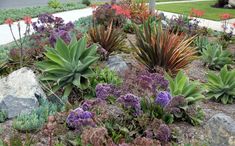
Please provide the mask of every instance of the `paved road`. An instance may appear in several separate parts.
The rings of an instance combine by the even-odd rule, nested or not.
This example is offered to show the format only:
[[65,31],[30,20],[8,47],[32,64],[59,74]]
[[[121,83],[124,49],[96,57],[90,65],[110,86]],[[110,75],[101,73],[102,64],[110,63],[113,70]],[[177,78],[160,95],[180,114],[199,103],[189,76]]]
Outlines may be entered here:
[[[0,9],[18,8],[29,7],[36,6],[47,5],[47,4],[49,0],[0,0]],[[62,2],[79,2],[79,0],[59,0]]]

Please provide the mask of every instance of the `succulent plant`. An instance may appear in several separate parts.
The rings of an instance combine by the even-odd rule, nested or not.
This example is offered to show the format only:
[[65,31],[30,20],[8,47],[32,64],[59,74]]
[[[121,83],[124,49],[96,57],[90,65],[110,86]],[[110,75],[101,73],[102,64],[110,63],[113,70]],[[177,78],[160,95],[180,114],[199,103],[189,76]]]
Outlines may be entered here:
[[0,123],[4,122],[7,118],[7,112],[4,110],[0,110]]
[[210,98],[214,99],[219,102],[222,102],[223,104],[232,103],[235,101],[235,69],[234,69],[230,71],[227,68],[227,66],[224,66],[221,70],[219,74],[213,73],[214,72],[210,72],[207,74],[208,82],[206,83],[207,89],[207,96]]
[[205,49],[202,50],[202,59],[205,64],[208,65],[209,68],[214,70],[216,69],[220,69],[225,65],[229,65],[233,64],[232,55],[229,51],[225,50],[223,50],[222,46],[218,44],[208,44]]
[[64,89],[64,93],[63,97],[66,99],[70,94],[74,87],[81,89],[85,89],[89,87],[90,81],[89,83],[89,78],[94,75],[93,71],[91,70],[90,65],[94,63],[98,58],[96,55],[96,47],[97,46],[93,45],[88,48],[86,48],[87,43],[86,42],[86,38],[83,38],[78,41],[74,37],[73,39],[68,46],[66,45],[64,41],[60,39],[58,39],[56,43],[55,48],[49,48],[45,54],[47,58],[47,60],[37,63],[38,68],[43,72],[43,76],[41,78],[42,81],[46,81],[54,83],[53,84],[53,88],[54,92],[62,88]]

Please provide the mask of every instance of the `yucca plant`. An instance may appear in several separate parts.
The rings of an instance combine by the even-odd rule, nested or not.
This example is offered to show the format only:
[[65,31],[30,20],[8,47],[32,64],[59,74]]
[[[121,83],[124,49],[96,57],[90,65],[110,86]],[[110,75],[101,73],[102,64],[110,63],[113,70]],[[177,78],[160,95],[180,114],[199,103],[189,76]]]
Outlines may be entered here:
[[170,75],[166,74],[166,77],[169,82],[170,91],[172,96],[183,96],[185,98],[189,105],[194,103],[202,99],[204,99],[204,96],[202,94],[202,88],[200,86],[199,82],[194,81],[190,81],[188,77],[184,74],[182,70],[180,70],[177,74],[175,78],[173,79]]
[[217,69],[221,69],[224,65],[228,65],[233,64],[232,55],[229,51],[225,50],[223,50],[222,46],[218,44],[208,44],[204,50],[203,48],[202,55],[202,59],[205,64],[206,65],[211,69],[215,70]]
[[[197,57],[195,56],[197,52],[195,48],[190,47],[191,44],[194,38],[194,37],[187,38],[184,34],[180,34],[180,35],[172,33],[171,33],[167,30],[163,30],[162,28],[161,21],[158,21],[158,25],[156,22],[152,22],[149,20],[143,24],[143,29],[139,28],[137,25],[134,25],[136,36],[137,41],[135,46],[132,44],[135,51],[137,60],[141,63],[145,65],[150,71],[154,72],[157,67],[161,67],[165,69],[167,72],[172,73],[176,73],[187,65],[194,59]],[[155,23],[155,25],[152,24]]]
[[217,100],[215,101],[220,101],[224,104],[231,103],[233,103],[235,99],[235,69],[234,69],[231,71],[230,72],[225,65],[221,70],[219,74],[213,73],[215,72],[210,72],[207,74],[208,82],[206,83],[207,89],[208,90],[207,95],[208,97]]
[[86,47],[87,45],[87,41],[85,37],[81,38],[78,42],[74,36],[69,45],[66,45],[66,44],[63,40],[59,38],[55,44],[55,48],[51,48],[47,49],[45,55],[47,59],[41,62],[37,63],[38,68],[43,72],[43,75],[41,79],[43,81],[52,82],[53,84],[53,90],[54,92],[60,89],[64,89],[64,95],[63,97],[67,98],[70,94],[73,88],[75,87],[80,89],[84,89],[88,88],[89,84],[89,77],[93,76],[93,72],[91,68],[89,67],[99,58],[96,56],[97,46],[93,45],[88,48]]
[[98,25],[100,26],[96,26],[92,28],[90,28],[90,30],[88,32],[90,38],[93,43],[97,43],[107,52],[105,57],[103,58],[108,58],[109,55],[113,52],[119,50],[125,50],[126,48],[126,43],[125,39],[126,37],[124,33],[119,29],[116,29],[112,27],[112,22],[107,28],[104,26]]

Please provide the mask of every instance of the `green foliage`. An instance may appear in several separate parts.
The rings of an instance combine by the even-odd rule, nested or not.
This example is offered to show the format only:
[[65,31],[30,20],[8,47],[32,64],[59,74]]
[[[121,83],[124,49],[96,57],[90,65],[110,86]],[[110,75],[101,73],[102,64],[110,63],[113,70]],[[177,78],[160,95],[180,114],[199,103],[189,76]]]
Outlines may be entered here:
[[92,79],[91,77],[91,83],[92,87],[96,87],[96,85],[100,83],[104,83],[111,84],[119,86],[122,82],[122,79],[118,76],[116,72],[111,70],[107,67],[103,69],[100,69],[98,66],[95,70],[95,75]]
[[199,54],[200,52],[200,55],[205,48],[206,50],[206,47],[209,43],[208,37],[204,36],[199,36],[194,40],[194,44],[197,48]]
[[218,44],[208,44],[204,50],[203,48],[202,55],[202,59],[209,68],[214,70],[217,69],[221,69],[224,65],[228,65],[233,64],[232,55],[229,51],[225,50],[223,50],[222,46]]
[[48,5],[51,9],[52,8],[56,9],[61,7],[61,4],[59,0],[49,0]]
[[0,110],[0,123],[4,122],[7,118],[7,112],[3,110]]
[[87,5],[85,6],[90,6],[91,3],[90,0],[82,0],[82,4]]
[[45,55],[48,59],[43,61],[37,64],[38,68],[44,73],[42,77],[41,78],[42,81],[45,81],[53,83],[53,91],[55,92],[59,90],[60,89],[64,89],[64,93],[63,97],[65,98],[69,97],[70,94],[74,87],[78,88],[79,89],[86,89],[90,86],[89,78],[93,76],[94,74],[90,67],[90,65],[91,65],[99,59],[96,55],[96,51],[97,46],[93,45],[88,48],[86,47],[87,43],[86,37],[82,37],[78,42],[75,37],[70,43],[69,45],[66,45],[64,41],[62,39],[58,39],[55,45],[55,48],[51,48],[47,49]]
[[92,16],[87,16],[89,17],[84,17],[80,18],[76,21],[74,22],[75,28],[81,32],[82,33],[87,33],[89,29],[92,25],[93,24],[92,21]]
[[127,33],[134,33],[134,27],[131,21],[129,20],[124,24],[123,29],[123,31]]
[[221,70],[219,74],[213,73],[214,72],[209,72],[207,75],[208,81],[206,84],[208,90],[207,95],[210,98],[214,99],[219,102],[220,102],[224,103],[222,104],[233,103],[235,99],[235,69],[234,69],[231,71],[228,70],[226,65]]
[[184,74],[182,70],[178,72],[178,73],[174,79],[167,74],[166,73],[166,77],[169,82],[170,91],[172,96],[183,96],[185,98],[189,105],[193,104],[202,99],[204,99],[204,96],[202,94],[202,89],[199,83],[199,82],[194,81],[190,81],[188,77]]
[[57,106],[58,105],[52,104],[54,103],[49,102],[45,99],[41,99],[39,100],[40,104],[40,107],[34,110],[30,113],[24,113],[20,115],[15,119],[14,119],[13,123],[13,127],[18,130],[22,132],[30,132],[39,130],[47,120],[48,116],[53,115],[59,110]]
[[145,114],[152,119],[154,118],[163,119],[164,122],[165,120],[165,123],[169,124],[173,123],[174,120],[172,115],[167,113],[167,112],[164,111],[164,108],[154,102],[154,98],[150,98],[152,97],[148,98],[142,98],[141,103],[141,108],[144,114]]
[[15,20],[17,20],[21,19],[25,16],[37,17],[38,16],[43,13],[52,13],[77,9],[85,8],[86,6],[80,3],[63,3],[60,8],[55,9],[47,6],[30,7],[18,9],[1,9],[0,12],[1,13],[0,18],[0,24],[3,24],[4,22],[7,18],[11,18]]
[[19,131],[24,132],[30,132],[39,130],[43,125],[44,123],[44,119],[39,117],[39,115],[37,115],[35,111],[29,114],[22,114],[17,117],[13,122],[13,127]]

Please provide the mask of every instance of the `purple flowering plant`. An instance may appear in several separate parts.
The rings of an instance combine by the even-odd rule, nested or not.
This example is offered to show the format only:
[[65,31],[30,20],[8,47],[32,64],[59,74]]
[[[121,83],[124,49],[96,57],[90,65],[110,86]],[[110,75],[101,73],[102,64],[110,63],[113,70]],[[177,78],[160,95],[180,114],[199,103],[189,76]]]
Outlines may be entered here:
[[90,126],[94,127],[96,125],[93,119],[94,115],[91,112],[83,110],[82,108],[78,108],[70,112],[66,120],[67,126],[72,129],[79,130],[80,130],[84,127],[86,126]]

